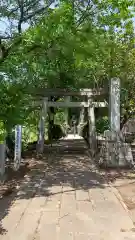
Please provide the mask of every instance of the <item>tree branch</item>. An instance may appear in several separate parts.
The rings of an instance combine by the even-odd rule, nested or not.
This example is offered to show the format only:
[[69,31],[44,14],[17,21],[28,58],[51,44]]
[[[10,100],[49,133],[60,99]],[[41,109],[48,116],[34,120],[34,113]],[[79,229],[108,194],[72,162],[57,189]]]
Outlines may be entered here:
[[[129,103],[131,99],[134,99],[134,86],[132,86],[132,90],[130,91],[128,91],[128,104],[124,107],[125,111],[125,112],[121,119],[120,125],[120,129],[124,128],[123,127],[132,116],[133,115],[135,114],[135,110],[131,110],[130,105]],[[130,84],[128,87],[130,88]]]
[[11,39],[14,37],[8,36],[0,35],[0,39],[2,40],[6,40]]
[[0,55],[1,59],[5,60],[4,59],[6,58],[8,54],[7,50],[3,44],[2,45],[2,40],[0,38],[0,48],[1,52]]
[[18,24],[18,33],[20,34],[22,31],[22,26],[21,28],[23,18],[24,16],[24,1],[22,0],[18,0],[18,3],[20,11],[20,18]]
[[130,107],[127,107],[125,108],[126,112],[123,116],[120,123],[120,129],[122,130],[123,127],[128,121],[135,113],[135,111],[133,111],[131,112],[129,108]]
[[[23,5],[24,1],[22,0],[18,0],[18,2],[20,9],[21,14],[20,19],[18,25],[18,32],[21,33],[21,26],[22,22],[24,22],[30,19],[37,14],[40,14],[48,8],[49,8],[54,1],[55,0],[50,0],[48,4],[44,7],[41,8],[37,10],[25,17],[23,16],[24,14],[24,7]],[[20,37],[12,44],[11,45],[11,46],[6,49],[4,45],[3,45],[1,40],[4,39],[9,39],[9,36],[8,38],[3,36],[4,37],[0,37],[0,52],[1,50],[0,63],[2,64],[8,56],[13,48],[17,46],[22,42],[22,38],[20,34]]]
[[11,50],[13,50],[14,46],[15,46],[19,45],[22,41],[22,38],[21,37],[17,39],[18,40],[13,43],[13,45],[12,43],[10,47],[6,48],[5,47],[2,43],[2,41],[0,38],[0,47],[1,53],[0,60],[0,64],[2,64],[9,55]]
[[49,8],[54,1],[55,0],[51,0],[49,3],[49,4],[46,5],[46,6],[36,10],[28,15],[29,16],[23,17],[22,22],[24,22],[30,19],[35,16],[35,15],[40,14],[44,11]]
[[9,13],[7,17],[9,18],[9,17],[19,9],[19,6],[15,7],[17,8],[12,9]]
[[28,5],[26,9],[24,12],[24,13],[28,13],[28,12],[32,7],[36,6],[37,3],[39,3],[39,0],[34,0],[36,1],[32,1],[29,3],[29,7]]
[[81,16],[77,22],[77,28],[80,26],[87,16],[88,15],[87,11],[89,10],[89,6],[90,8],[91,10],[92,8],[92,4],[91,7],[90,6],[91,1],[92,0],[89,0],[85,11],[83,12]]

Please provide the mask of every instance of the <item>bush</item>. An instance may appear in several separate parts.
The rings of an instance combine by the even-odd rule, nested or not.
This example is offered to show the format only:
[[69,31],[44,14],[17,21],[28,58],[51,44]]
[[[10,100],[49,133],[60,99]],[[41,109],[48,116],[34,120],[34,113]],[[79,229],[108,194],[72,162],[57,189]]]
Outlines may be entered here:
[[49,140],[56,140],[60,139],[60,138],[65,136],[65,135],[63,131],[61,126],[60,125],[54,124],[55,125],[50,125],[50,127],[48,129],[48,136]]
[[109,121],[108,117],[104,117],[99,119],[96,121],[96,129],[97,133],[101,133],[100,134],[104,133],[104,131],[109,129],[110,128],[109,125]]

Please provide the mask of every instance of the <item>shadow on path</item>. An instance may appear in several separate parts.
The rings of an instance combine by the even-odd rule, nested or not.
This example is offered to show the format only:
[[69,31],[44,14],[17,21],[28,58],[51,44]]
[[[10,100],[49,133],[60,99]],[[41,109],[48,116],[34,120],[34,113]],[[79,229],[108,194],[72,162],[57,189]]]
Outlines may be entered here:
[[[95,168],[88,155],[87,152],[88,149],[82,140],[77,140],[73,141],[69,140],[65,141],[64,140],[52,145],[52,147],[48,146],[45,147],[45,152],[42,158],[36,157],[32,159],[33,162],[33,166],[31,170],[24,178],[19,189],[11,195],[4,198],[0,200],[0,221],[9,213],[11,205],[15,200],[22,199],[31,199],[35,197],[40,197],[42,196],[47,197],[55,194],[59,194],[62,192],[56,191],[57,192],[52,191],[53,188],[60,185],[62,190],[65,185],[71,187],[70,191],[74,191],[78,189],[82,189],[83,191],[87,191],[92,188],[105,188],[105,180]],[[1,227],[0,230],[0,234],[3,234],[7,231]]]

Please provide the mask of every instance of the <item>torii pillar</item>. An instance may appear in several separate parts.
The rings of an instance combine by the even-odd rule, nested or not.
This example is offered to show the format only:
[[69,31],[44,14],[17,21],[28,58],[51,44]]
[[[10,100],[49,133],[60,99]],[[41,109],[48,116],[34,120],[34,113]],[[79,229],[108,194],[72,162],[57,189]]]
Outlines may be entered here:
[[44,150],[44,146],[45,134],[45,121],[47,114],[47,103],[48,99],[46,98],[45,98],[44,97],[42,105],[40,118],[39,125],[39,134],[37,148],[38,153],[41,153],[42,154]]
[[[67,129],[69,125],[68,122],[69,118],[68,120],[69,116],[69,108],[65,108],[64,115],[66,128],[66,132],[67,134]],[[66,96],[65,98],[65,102],[68,104],[70,102],[71,98],[70,96]]]
[[89,139],[90,149],[92,156],[94,156],[96,149],[96,132],[95,121],[95,117],[94,108],[91,97],[89,95],[88,97],[88,117],[89,133]]

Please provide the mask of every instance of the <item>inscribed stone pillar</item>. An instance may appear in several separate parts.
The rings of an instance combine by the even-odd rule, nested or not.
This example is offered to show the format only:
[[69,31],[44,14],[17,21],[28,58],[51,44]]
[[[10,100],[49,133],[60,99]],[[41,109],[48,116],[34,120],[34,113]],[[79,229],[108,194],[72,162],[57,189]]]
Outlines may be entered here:
[[92,155],[94,155],[94,154],[96,150],[96,135],[95,122],[95,118],[94,107],[92,103],[92,99],[88,98],[88,105],[89,103],[88,110],[88,115],[89,131],[89,142]]
[[115,137],[116,134],[119,134],[120,130],[120,79],[118,78],[112,78],[110,82],[110,126],[112,133],[113,133],[115,134],[111,137]]
[[21,161],[22,144],[22,126],[20,125],[16,125],[15,130],[15,145],[14,160],[14,169],[17,170],[19,169]]
[[115,165],[119,165],[119,157],[121,149],[120,131],[120,79],[118,78],[112,78],[110,82],[110,101],[109,105],[110,115],[110,125],[111,135],[111,139],[113,142],[111,145],[110,143],[111,165],[117,166]]

